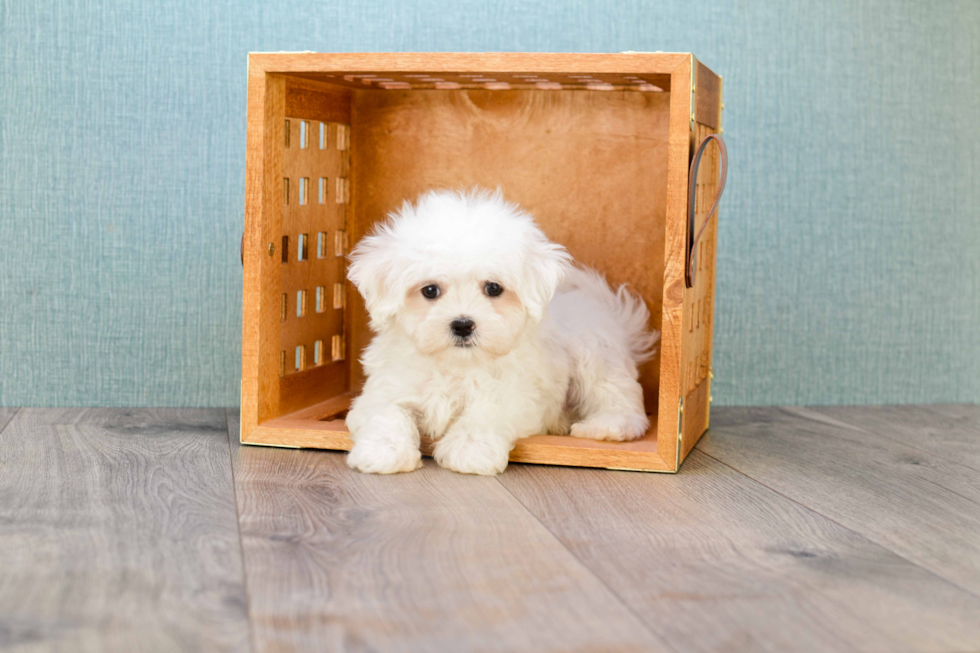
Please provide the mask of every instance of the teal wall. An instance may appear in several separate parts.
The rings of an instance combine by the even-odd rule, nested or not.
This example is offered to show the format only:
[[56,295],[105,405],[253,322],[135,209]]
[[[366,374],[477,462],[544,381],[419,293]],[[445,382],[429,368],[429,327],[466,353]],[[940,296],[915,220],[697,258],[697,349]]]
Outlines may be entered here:
[[0,405],[235,405],[238,400],[241,282],[237,245],[242,226],[245,137],[247,51],[691,51],[725,78],[725,124],[732,164],[720,229],[714,397],[717,404],[790,404],[972,402],[980,400],[980,74],[980,2],[870,0],[837,2],[506,0],[414,3],[395,0],[207,2],[0,0]]

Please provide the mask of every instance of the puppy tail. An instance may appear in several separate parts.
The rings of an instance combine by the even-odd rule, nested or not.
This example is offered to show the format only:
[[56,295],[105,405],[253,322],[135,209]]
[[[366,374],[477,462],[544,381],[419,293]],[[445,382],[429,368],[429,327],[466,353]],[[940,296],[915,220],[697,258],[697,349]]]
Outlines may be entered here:
[[572,268],[565,282],[566,287],[578,288],[607,307],[616,322],[625,332],[627,344],[633,359],[638,365],[650,360],[656,352],[660,337],[660,332],[649,328],[650,313],[643,299],[637,294],[629,290],[626,284],[620,285],[614,292],[602,274],[590,268],[576,266]]
[[624,327],[628,334],[628,342],[634,361],[638,364],[648,361],[655,355],[660,338],[660,332],[649,328],[650,313],[642,298],[628,289],[625,283],[616,290],[616,296],[620,309]]

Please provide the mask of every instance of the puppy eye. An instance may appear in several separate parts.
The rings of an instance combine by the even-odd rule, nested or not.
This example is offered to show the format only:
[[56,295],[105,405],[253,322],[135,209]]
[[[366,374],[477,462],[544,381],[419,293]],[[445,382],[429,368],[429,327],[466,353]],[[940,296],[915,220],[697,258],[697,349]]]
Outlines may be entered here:
[[494,282],[487,282],[484,287],[484,290],[487,295],[491,297],[497,297],[502,293],[504,289],[498,284]]
[[421,292],[424,297],[428,299],[436,299],[440,294],[440,289],[437,285],[431,284],[433,285],[428,285],[422,288]]

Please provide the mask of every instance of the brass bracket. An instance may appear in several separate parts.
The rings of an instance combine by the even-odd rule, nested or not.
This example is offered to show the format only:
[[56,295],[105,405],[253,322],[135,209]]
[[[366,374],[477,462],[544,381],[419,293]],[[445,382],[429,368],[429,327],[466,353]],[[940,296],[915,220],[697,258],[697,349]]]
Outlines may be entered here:
[[708,393],[708,407],[706,412],[705,429],[710,428],[711,408],[713,401],[712,389],[713,373],[712,369],[709,367],[707,383],[708,383],[707,391]]
[[675,465],[674,472],[679,471],[679,467],[681,462],[681,456],[683,437],[683,423],[684,401],[682,396],[679,401],[677,428],[677,443],[675,459]]

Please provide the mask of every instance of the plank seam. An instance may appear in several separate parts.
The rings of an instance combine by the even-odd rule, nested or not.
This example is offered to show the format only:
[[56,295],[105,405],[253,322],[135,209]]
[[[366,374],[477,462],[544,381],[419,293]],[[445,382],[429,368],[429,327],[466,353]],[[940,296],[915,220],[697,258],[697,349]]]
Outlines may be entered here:
[[[848,420],[834,415],[832,418],[860,431],[885,438],[892,442],[908,447],[929,456],[964,467],[979,473],[980,469],[943,454],[923,449],[917,446],[883,431],[856,424]],[[945,416],[930,405],[917,405],[916,407],[920,408],[930,414],[934,415],[938,419]],[[810,408],[802,407],[805,411],[810,412]],[[980,430],[977,435],[980,440]],[[856,406],[853,408],[859,408],[862,406]],[[851,408],[846,406],[840,408]]]
[[913,561],[888,546],[841,523],[832,517],[785,494],[728,463],[695,447],[698,453],[714,460],[728,468],[778,495],[827,520],[858,537],[893,554],[900,559],[949,584],[975,597],[980,598],[979,593],[961,585],[931,569]]
[[[660,642],[667,648],[678,653],[683,653],[683,650],[678,650],[673,644],[651,628],[637,611],[617,592],[584,561],[573,551],[567,547],[560,537],[539,518],[537,514],[521,501],[499,477],[494,478],[513,499],[545,529],[556,541],[564,549],[593,577],[614,596],[617,600],[637,621],[641,627],[655,639]],[[624,470],[617,473],[632,473],[632,470]]]
[[[887,439],[888,443],[911,449],[928,457],[939,461],[951,466],[962,467],[973,472],[979,471],[970,466],[935,453],[921,449],[913,445],[908,444],[896,438],[890,437],[879,431],[863,427],[841,419],[813,411],[806,407],[780,407],[779,410],[790,415],[814,422],[827,424],[826,420],[831,420],[858,432]],[[964,495],[950,488],[942,486],[942,490],[955,495],[971,503],[980,505],[975,498]]]
[[0,434],[1,436],[8,426],[12,423],[14,419],[19,413],[22,407],[12,407],[13,411],[10,415],[6,422],[0,425]]
[[248,637],[250,651],[258,652],[255,641],[254,629],[252,622],[251,597],[248,579],[248,571],[242,535],[240,510],[238,498],[237,481],[234,462],[234,449],[238,439],[238,434],[234,435],[236,441],[233,441],[228,415],[231,408],[226,408],[224,412],[226,425],[226,435],[228,439],[229,451],[229,462],[231,474],[233,499],[235,504],[236,526],[239,544],[239,550],[242,566],[246,613],[248,624]]

